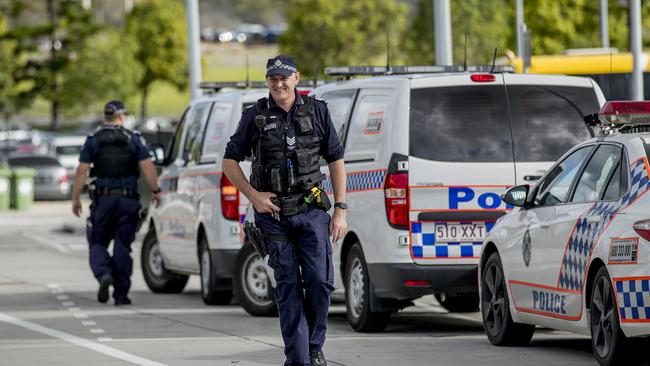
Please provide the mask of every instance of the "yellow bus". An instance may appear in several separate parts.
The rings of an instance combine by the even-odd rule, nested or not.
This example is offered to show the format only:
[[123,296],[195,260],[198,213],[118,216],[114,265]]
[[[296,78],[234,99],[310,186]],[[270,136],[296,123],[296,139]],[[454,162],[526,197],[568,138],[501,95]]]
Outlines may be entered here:
[[[531,57],[531,64],[527,72],[539,74],[561,74],[591,77],[599,84],[607,100],[623,100],[630,99],[629,84],[633,67],[632,53],[604,53],[606,52],[569,50],[567,54],[557,55],[540,55]],[[644,69],[644,93],[645,99],[650,99],[650,74],[648,69],[649,53],[642,53],[642,62]],[[506,55],[506,64],[513,66],[516,73],[523,73],[523,63],[522,58],[516,57],[509,51]]]

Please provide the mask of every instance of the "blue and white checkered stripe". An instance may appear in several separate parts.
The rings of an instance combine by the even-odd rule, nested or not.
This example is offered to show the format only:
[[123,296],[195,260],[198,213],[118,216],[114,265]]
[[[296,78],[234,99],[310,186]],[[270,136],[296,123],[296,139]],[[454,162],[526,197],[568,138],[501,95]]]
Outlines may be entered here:
[[645,320],[650,322],[650,279],[634,279],[630,280],[615,280],[615,288],[620,315],[621,322],[632,321],[640,321]]
[[[599,202],[594,205],[578,219],[574,230],[568,242],[559,277],[558,284],[560,288],[572,290],[582,290],[585,272],[591,252],[596,240],[602,231],[619,211],[627,206],[650,188],[644,159],[640,159],[631,165],[631,190],[616,202]],[[602,219],[596,223],[587,223],[587,217],[598,216]]]
[[[436,243],[435,230],[436,224],[446,224],[449,222],[428,222],[412,221],[411,226],[412,252],[414,258],[476,258],[480,256],[482,242],[454,242]],[[491,230],[495,222],[460,222],[460,224],[485,224],[487,233]]]
[[[379,189],[383,187],[386,171],[387,170],[372,170],[374,171],[351,172],[347,173],[346,190],[348,193],[352,192]],[[321,187],[328,193],[332,193],[333,191],[331,180],[329,176],[321,183]]]

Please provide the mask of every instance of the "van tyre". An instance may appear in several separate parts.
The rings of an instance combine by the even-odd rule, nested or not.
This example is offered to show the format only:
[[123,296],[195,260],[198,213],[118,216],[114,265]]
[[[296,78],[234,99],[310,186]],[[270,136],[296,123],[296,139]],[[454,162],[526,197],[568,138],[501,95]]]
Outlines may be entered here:
[[347,314],[348,320],[353,329],[359,332],[383,332],[389,323],[391,316],[391,312],[372,312],[370,309],[370,298],[371,294],[370,281],[364,255],[358,242],[352,246],[347,258],[345,274],[345,295]]
[[144,279],[150,290],[155,293],[178,293],[182,292],[187,283],[189,276],[174,273],[166,269],[164,263],[159,244],[155,230],[150,229],[147,233],[143,241],[141,252],[141,265]]
[[236,261],[234,281],[233,282],[234,288],[241,306],[250,314],[254,316],[276,316],[278,312],[276,304],[274,300],[274,290],[271,284],[270,274],[264,260],[258,254],[251,243],[246,242],[239,252]]
[[201,296],[205,305],[227,305],[231,303],[233,295],[232,290],[215,290],[215,277],[212,272],[213,268],[211,255],[205,235],[201,235],[199,249],[200,278],[201,290]]
[[462,294],[458,295],[436,294],[435,296],[437,300],[440,304],[442,306],[451,313],[458,313],[477,312],[479,309],[479,298],[478,294]]
[[634,357],[636,353],[631,344],[632,340],[627,338],[623,333],[620,326],[616,301],[611,283],[611,279],[607,271],[606,267],[602,266],[595,276],[589,301],[590,311],[589,323],[591,332],[591,342],[594,355],[600,365],[606,366],[615,365],[631,365],[640,363],[639,357]]
[[535,326],[513,322],[510,311],[509,304],[508,295],[499,254],[495,252],[488,259],[481,275],[481,288],[482,314],[484,329],[487,336],[491,343],[498,346],[521,346],[526,345],[530,342],[535,330]]

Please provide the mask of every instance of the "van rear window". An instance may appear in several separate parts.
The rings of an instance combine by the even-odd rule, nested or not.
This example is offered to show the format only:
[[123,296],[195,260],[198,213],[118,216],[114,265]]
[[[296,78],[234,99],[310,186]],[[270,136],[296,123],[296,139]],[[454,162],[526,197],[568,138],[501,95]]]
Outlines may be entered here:
[[506,110],[505,90],[503,86],[473,86],[471,87],[452,87],[412,89],[411,94],[410,125],[410,156],[431,160],[461,162],[513,162],[510,132]]

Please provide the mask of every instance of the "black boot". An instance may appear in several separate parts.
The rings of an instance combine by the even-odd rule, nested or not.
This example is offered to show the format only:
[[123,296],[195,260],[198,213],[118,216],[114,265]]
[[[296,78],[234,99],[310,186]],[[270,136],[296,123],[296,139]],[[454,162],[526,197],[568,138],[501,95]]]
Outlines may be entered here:
[[322,351],[318,351],[320,352],[314,352],[310,353],[310,366],[327,366],[327,362]]
[[108,275],[101,278],[100,283],[99,289],[97,294],[97,298],[100,303],[105,303],[108,301],[109,297],[109,288],[113,283],[113,278],[109,275]]

